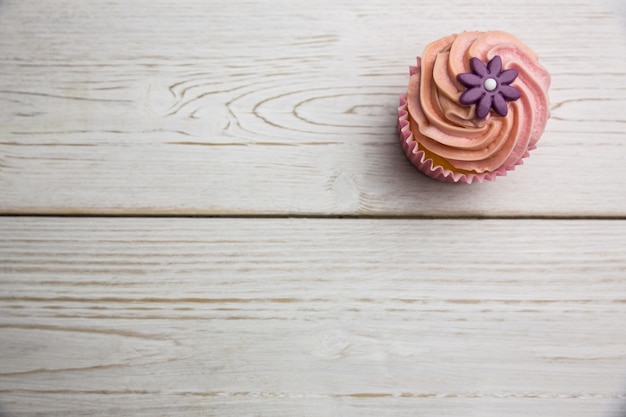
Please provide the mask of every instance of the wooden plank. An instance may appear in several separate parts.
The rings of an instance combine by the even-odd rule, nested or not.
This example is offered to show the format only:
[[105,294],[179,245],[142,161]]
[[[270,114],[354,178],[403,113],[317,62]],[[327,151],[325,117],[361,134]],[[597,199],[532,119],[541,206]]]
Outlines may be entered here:
[[[617,2],[532,1],[514,5],[492,1],[439,2],[322,0],[317,2],[196,0],[179,1],[175,7],[167,0],[139,0],[134,2],[7,0],[0,2],[0,213],[93,213],[262,214],[475,215],[626,216],[626,167],[624,163],[626,50]],[[538,149],[523,168],[494,183],[458,187],[432,182],[411,168],[401,153],[395,132],[395,107],[408,82],[407,68],[430,40],[466,29],[496,29],[510,30],[536,50],[553,75],[552,119]]]
[[478,415],[483,416],[623,416],[626,402],[626,279],[626,221],[466,220],[201,219],[5,218],[0,220],[0,415],[15,416],[107,415],[330,416]]

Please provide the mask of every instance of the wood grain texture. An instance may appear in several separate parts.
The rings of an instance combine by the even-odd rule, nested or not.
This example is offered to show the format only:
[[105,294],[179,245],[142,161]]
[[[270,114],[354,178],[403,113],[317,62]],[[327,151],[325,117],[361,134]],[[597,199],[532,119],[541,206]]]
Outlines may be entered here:
[[285,416],[515,416],[622,417],[626,410],[626,279],[626,221],[243,219],[134,219],[0,218],[0,380],[0,414],[8,416],[122,415]]
[[[626,48],[624,19],[617,2],[565,1],[529,1],[513,6],[505,2],[478,0],[445,2],[320,0],[276,1],[184,0],[90,1],[3,0],[0,6],[0,213],[268,214],[475,215],[626,216],[624,193],[626,182],[625,146]],[[408,67],[429,41],[467,29],[505,29],[515,34],[536,50],[553,76],[551,95],[553,116],[539,147],[523,168],[493,183],[457,187],[434,182],[421,176],[402,156],[395,132],[397,98],[406,90]]]

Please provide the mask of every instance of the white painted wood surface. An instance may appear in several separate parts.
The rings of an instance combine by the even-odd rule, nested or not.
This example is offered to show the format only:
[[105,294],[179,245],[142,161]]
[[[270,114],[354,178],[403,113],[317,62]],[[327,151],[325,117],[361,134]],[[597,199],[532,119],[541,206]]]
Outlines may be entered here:
[[0,263],[4,277],[0,284],[0,401],[5,416],[47,415],[366,416],[623,416],[626,411],[626,336],[623,319],[626,315],[626,221],[485,220],[193,219],[132,219],[4,218],[0,222],[6,237],[0,244]]
[[[527,1],[516,4],[495,1],[203,0],[55,0],[0,0],[0,416],[337,416],[624,417],[626,413],[626,142],[626,12],[622,1]],[[466,29],[506,29],[535,49],[553,76],[552,118],[538,148],[519,170],[492,183],[455,186],[431,181],[412,168],[401,153],[395,130],[396,105],[408,82],[408,67],[429,41]]]
[[[618,1],[530,1],[513,4],[493,0],[441,2],[320,0],[272,1],[193,0],[79,1],[3,0],[0,6],[0,209],[6,213],[113,213],[262,214],[475,215],[626,216],[625,114],[626,96],[626,35]],[[494,183],[459,187],[429,181],[413,169],[401,153],[395,131],[397,99],[407,88],[408,68],[427,43],[447,34],[474,29],[506,29],[534,48],[553,75],[551,94],[553,116],[538,149],[521,169]]]

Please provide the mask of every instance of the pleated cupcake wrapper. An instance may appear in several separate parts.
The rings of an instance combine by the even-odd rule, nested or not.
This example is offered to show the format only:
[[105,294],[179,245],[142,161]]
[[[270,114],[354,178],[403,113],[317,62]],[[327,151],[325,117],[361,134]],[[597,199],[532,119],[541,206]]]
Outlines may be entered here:
[[529,152],[537,147],[529,148],[519,160],[511,166],[499,168],[495,171],[483,173],[458,173],[438,165],[434,164],[433,160],[427,157],[424,151],[418,149],[417,143],[414,139],[409,125],[407,103],[407,96],[405,93],[400,99],[400,105],[398,108],[398,128],[402,147],[409,161],[423,173],[429,177],[443,182],[458,183],[465,183],[470,184],[475,181],[482,182],[485,180],[493,180],[498,176],[505,176],[508,171],[514,170],[516,166],[523,164],[523,159],[529,156]]

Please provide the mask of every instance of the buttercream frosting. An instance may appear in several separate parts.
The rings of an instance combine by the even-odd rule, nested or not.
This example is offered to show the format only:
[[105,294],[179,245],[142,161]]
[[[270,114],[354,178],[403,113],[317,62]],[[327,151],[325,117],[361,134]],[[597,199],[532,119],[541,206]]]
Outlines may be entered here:
[[[550,82],[550,74],[539,62],[535,53],[514,36],[504,32],[494,31],[490,32],[465,32],[440,39],[428,45],[411,71],[406,101],[406,118],[411,135],[402,139],[416,143],[409,147],[413,153],[423,153],[420,161],[431,160],[429,170],[439,167],[442,172],[459,173],[481,178],[491,173],[500,175],[513,168],[534,148],[545,128],[549,115],[548,89]],[[507,102],[505,112],[490,111],[483,117],[478,117],[475,105],[461,104],[460,97],[468,88],[459,81],[458,76],[472,71],[470,63],[473,58],[485,63],[491,62],[495,58],[502,63],[502,71],[517,72],[517,78],[509,85],[519,92],[520,98]],[[485,86],[488,92],[494,88],[490,80]],[[462,177],[455,175],[453,181]]]

